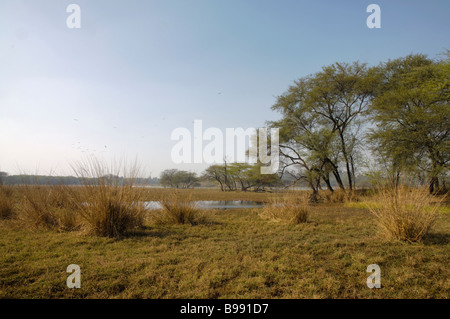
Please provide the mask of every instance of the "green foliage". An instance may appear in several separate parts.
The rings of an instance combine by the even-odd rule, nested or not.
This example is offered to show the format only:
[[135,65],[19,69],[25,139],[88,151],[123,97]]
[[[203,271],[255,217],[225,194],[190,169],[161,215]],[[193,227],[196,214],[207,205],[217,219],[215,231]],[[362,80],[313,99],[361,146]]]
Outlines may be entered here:
[[431,191],[438,185],[438,176],[447,174],[450,157],[450,142],[449,138],[450,128],[450,59],[437,62],[429,59],[422,55],[411,55],[406,57],[387,62],[374,69],[378,74],[380,80],[372,106],[373,118],[377,125],[370,133],[370,139],[374,144],[374,149],[395,171],[408,170],[421,170],[427,172]]
[[196,174],[197,173],[192,172],[188,172],[183,170],[171,169],[167,169],[169,170],[164,170],[161,174],[160,180],[160,184],[164,186],[176,188],[190,188],[196,186],[198,183],[199,179]]
[[280,128],[280,152],[284,159],[284,170],[292,166],[300,168],[301,174],[299,178],[305,178],[313,190],[317,191],[321,179],[325,182],[330,190],[332,190],[329,180],[332,173],[341,189],[344,188],[338,167],[341,163],[345,164],[349,188],[352,189],[355,182],[355,172],[357,152],[357,139],[361,122],[367,114],[368,108],[376,82],[375,72],[370,72],[365,65],[356,62],[352,64],[338,63],[323,68],[322,72],[300,79],[283,94],[271,108],[282,114],[282,120],[270,122],[270,126]]
[[237,190],[246,191],[252,188],[256,191],[264,190],[267,187],[279,186],[281,183],[280,179],[277,174],[261,174],[261,170],[262,164],[258,162],[257,164],[239,163],[233,163],[221,165],[212,165],[206,169],[202,176],[204,179],[217,182],[220,186],[222,190]]

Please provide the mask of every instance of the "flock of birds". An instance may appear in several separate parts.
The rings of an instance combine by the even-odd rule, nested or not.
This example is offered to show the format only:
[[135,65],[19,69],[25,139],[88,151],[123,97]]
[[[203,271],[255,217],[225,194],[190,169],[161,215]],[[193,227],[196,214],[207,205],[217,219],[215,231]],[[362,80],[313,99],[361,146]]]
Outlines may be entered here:
[[[72,143],[71,145],[73,149],[80,151],[81,151],[81,153],[89,154],[93,157],[98,150],[94,149],[85,148],[82,146],[80,141],[75,142],[77,143]],[[101,154],[106,152],[108,147],[107,145],[104,145],[104,148],[100,151],[97,153]],[[79,119],[78,118],[74,118],[73,121],[78,122],[79,122]],[[220,91],[216,94],[220,95],[223,93]],[[113,126],[113,129],[117,129],[117,126]],[[144,137],[146,136],[141,136],[142,139],[146,138]],[[162,117],[162,120],[165,120],[165,117]]]
[[[95,149],[91,149],[83,147],[80,141],[75,142],[77,143],[72,143],[71,145],[73,149],[80,151],[81,151],[81,153],[89,154],[91,156],[97,155],[95,153],[101,154],[106,152],[107,148],[107,145],[104,145],[104,149],[103,149],[100,151],[99,151]],[[75,118],[72,120],[79,123],[79,119]],[[112,128],[117,129],[116,125]]]

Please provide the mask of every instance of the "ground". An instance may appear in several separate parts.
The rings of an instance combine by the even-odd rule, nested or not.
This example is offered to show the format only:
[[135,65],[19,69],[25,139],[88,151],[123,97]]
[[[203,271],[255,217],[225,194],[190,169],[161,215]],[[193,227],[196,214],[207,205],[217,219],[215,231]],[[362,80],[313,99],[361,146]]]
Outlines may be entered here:
[[[422,242],[414,244],[382,239],[377,232],[372,215],[361,205],[340,204],[321,204],[311,207],[309,223],[289,225],[265,219],[259,215],[260,209],[244,209],[207,212],[208,223],[196,225],[161,225],[151,224],[120,239],[110,239],[72,232],[61,232],[42,230],[32,231],[13,226],[11,221],[0,221],[0,297],[7,298],[267,298],[444,298],[450,297],[449,264],[450,214],[446,211],[441,212],[433,229]],[[81,268],[81,289],[69,289],[66,284],[68,264],[78,264]],[[369,264],[378,264],[381,269],[381,289],[369,289],[365,283],[369,274],[366,270]],[[193,199],[211,199],[222,196],[244,199],[262,198],[268,194],[237,193],[226,196],[217,191],[215,197],[210,194],[204,198],[199,195]]]

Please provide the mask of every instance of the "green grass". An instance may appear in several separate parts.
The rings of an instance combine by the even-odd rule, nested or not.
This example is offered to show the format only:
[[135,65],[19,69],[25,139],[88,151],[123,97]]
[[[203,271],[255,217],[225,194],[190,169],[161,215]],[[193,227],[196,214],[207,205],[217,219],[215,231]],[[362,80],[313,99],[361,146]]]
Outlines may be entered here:
[[[386,241],[377,234],[374,218],[367,209],[347,207],[343,204],[322,204],[310,207],[309,222],[296,225],[277,223],[259,217],[259,209],[247,210],[210,211],[209,224],[189,225],[147,224],[145,228],[118,239],[90,236],[74,232],[59,232],[48,230],[31,231],[15,226],[14,221],[0,220],[0,297],[5,298],[448,298],[450,294],[450,272],[448,266],[450,251],[450,215],[441,213],[430,233],[419,243],[411,244],[398,241]],[[78,264],[81,268],[81,289],[69,289],[66,285],[68,264]],[[381,268],[381,289],[369,289],[366,285],[368,264],[378,264]]]

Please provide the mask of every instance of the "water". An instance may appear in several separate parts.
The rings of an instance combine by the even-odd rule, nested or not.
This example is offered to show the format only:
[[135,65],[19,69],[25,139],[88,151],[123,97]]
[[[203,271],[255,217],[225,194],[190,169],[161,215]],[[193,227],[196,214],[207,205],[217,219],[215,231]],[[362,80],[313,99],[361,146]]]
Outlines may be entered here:
[[[232,201],[228,200],[224,200],[222,201],[193,201],[198,208],[203,209],[219,209],[223,210],[227,209],[246,208],[254,208],[263,207],[263,202],[255,201],[233,200]],[[152,210],[153,209],[158,209],[162,208],[161,204],[157,201],[146,201],[145,203],[147,208]]]

